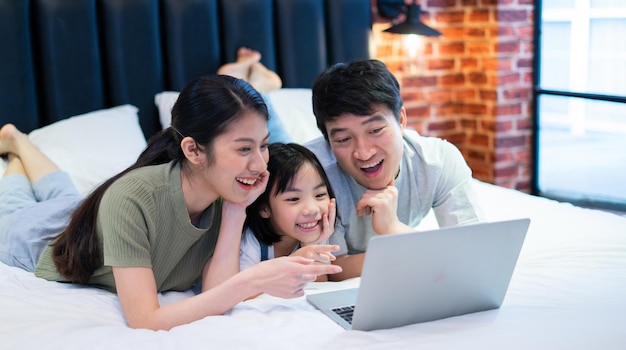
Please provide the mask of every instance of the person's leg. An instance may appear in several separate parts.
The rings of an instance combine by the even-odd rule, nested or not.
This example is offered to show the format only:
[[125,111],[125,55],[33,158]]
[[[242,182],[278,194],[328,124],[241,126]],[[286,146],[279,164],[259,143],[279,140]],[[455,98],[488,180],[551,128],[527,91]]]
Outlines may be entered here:
[[47,174],[60,170],[58,166],[42,153],[38,147],[31,142],[27,135],[18,130],[13,124],[5,124],[0,130],[0,154],[11,154],[19,158],[19,162],[10,162],[7,168],[7,172],[12,171],[16,171],[25,174],[31,183],[35,182],[39,179]]
[[243,47],[238,49],[237,58],[235,62],[225,64],[218,69],[217,73],[223,75],[227,75],[232,76],[236,78],[244,80],[249,82],[249,78],[251,73],[251,69],[252,65],[259,62],[261,58],[260,52]]
[[277,74],[266,67],[260,62],[261,56],[260,52],[244,47],[238,49],[236,62],[226,64],[220,67],[217,72],[218,74],[229,75],[247,81],[259,92],[265,93],[282,88],[282,80]]
[[0,180],[0,218],[19,210],[32,205],[37,202],[29,180],[24,171],[24,169],[19,158],[13,154],[9,154],[7,167],[3,177]]
[[249,82],[258,92],[266,93],[282,88],[282,81],[280,77],[274,72],[266,67],[260,62],[255,62],[250,69]]

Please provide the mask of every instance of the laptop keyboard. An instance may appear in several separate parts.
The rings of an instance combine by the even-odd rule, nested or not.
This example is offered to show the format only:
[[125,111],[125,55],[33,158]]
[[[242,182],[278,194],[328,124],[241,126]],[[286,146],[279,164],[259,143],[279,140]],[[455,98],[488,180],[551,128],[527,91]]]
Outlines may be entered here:
[[332,309],[333,313],[334,312],[350,324],[352,324],[352,320],[354,309],[354,305],[350,306],[340,307]]

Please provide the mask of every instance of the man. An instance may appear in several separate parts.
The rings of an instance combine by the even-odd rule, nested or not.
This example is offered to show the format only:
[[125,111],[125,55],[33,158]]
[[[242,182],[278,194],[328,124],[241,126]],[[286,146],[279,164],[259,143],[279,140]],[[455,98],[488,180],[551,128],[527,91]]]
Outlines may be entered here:
[[337,280],[360,276],[364,256],[369,238],[377,234],[413,232],[432,207],[440,227],[473,223],[481,220],[472,186],[471,172],[459,150],[452,144],[438,138],[420,136],[415,131],[406,129],[407,117],[403,106],[398,82],[381,61],[367,60],[346,64],[342,63],[332,66],[317,78],[312,89],[314,114],[323,136],[306,144],[316,155],[324,166],[337,198],[337,225],[329,243],[341,246],[334,263],[342,266],[344,272],[331,276]]

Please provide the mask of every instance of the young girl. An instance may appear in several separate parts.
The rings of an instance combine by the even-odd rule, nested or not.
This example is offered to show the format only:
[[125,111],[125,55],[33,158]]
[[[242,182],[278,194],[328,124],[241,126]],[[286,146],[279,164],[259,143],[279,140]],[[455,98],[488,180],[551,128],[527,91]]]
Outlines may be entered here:
[[[319,275],[340,272],[335,266],[318,265],[311,259],[292,257],[270,260],[240,272],[238,254],[247,207],[265,190],[268,177],[267,167],[268,153],[267,109],[260,95],[246,82],[229,76],[209,75],[194,80],[182,91],[173,109],[172,126],[151,138],[135,164],[98,187],[85,199],[80,198],[67,173],[61,171],[22,133],[9,123],[0,129],[0,154],[8,154],[8,165],[4,176],[0,181],[0,259],[7,264],[24,268],[47,280],[93,285],[117,292],[128,325],[134,328],[167,329],[212,315],[222,314],[250,296],[265,293],[285,298],[303,296],[303,286]],[[157,293],[169,290],[185,291],[198,282],[202,282],[200,294],[163,307],[159,305]]]
[[[306,148],[297,144],[272,143],[269,147],[269,160],[268,164],[269,178],[266,190],[247,208],[246,229],[241,243],[240,258],[240,269],[246,269],[262,261],[285,256],[301,256],[313,259],[319,263],[326,264],[335,259],[333,254],[339,247],[335,245],[319,245],[325,243],[333,232],[335,217],[335,201],[332,189],[323,168],[314,154]],[[319,275],[317,281],[327,280],[325,275]]]

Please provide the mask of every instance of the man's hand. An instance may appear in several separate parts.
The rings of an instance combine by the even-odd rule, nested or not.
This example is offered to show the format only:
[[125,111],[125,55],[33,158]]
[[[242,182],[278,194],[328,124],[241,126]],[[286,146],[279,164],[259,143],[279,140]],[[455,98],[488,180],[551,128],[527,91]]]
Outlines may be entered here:
[[372,227],[377,234],[399,233],[413,231],[410,227],[400,222],[397,216],[398,190],[394,185],[392,180],[390,184],[384,189],[376,190],[367,189],[356,205],[357,216],[368,215],[372,215]]

